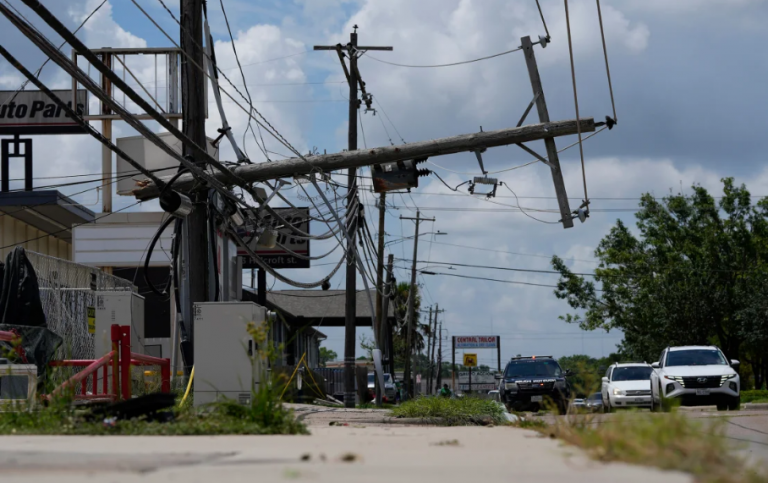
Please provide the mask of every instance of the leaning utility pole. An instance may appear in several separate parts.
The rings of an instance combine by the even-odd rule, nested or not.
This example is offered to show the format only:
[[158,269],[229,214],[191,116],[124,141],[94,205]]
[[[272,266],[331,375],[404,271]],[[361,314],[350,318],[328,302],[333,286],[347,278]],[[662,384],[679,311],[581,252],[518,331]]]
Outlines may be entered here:
[[[576,120],[557,121],[526,125],[493,131],[485,131],[399,145],[378,147],[350,152],[342,152],[313,156],[309,158],[292,158],[274,162],[243,165],[231,169],[232,175],[250,183],[309,174],[319,169],[327,172],[343,169],[368,166],[384,163],[464,152],[475,151],[479,149],[519,144],[537,140],[577,134],[580,127],[582,133],[594,132],[596,127],[606,123],[596,123],[592,117],[580,118],[578,125]],[[160,190],[154,182],[148,180],[132,191],[133,196],[142,201],[158,197]],[[192,175],[184,174],[172,183],[173,189],[182,192],[192,188],[196,182]],[[220,181],[225,181],[225,175],[219,171],[210,173],[210,177]],[[170,181],[171,176],[164,176],[159,178],[166,182]]]
[[[352,207],[357,196],[357,167],[350,167],[348,171],[348,185],[346,222],[347,244],[345,324],[344,374],[345,388],[344,403],[347,408],[355,408],[355,365],[356,339],[356,289],[357,269],[355,252],[356,248],[357,217]],[[314,50],[335,50],[342,64],[349,86],[348,150],[352,152],[357,150],[357,113],[361,103],[358,97],[358,82],[364,92],[365,84],[360,78],[357,63],[358,56],[368,50],[392,50],[392,47],[358,47],[357,41],[356,24],[354,30],[350,35],[350,41],[346,47],[349,66],[347,70],[341,44],[334,46],[314,46]],[[378,347],[378,340],[374,336],[374,341]]]
[[435,218],[427,219],[420,217],[420,211],[417,210],[417,218],[399,216],[401,220],[415,220],[415,226],[414,246],[411,279],[408,301],[407,324],[407,344],[406,342],[407,355],[405,363],[404,376],[406,380],[406,396],[414,394],[414,382],[411,376],[411,355],[413,358],[413,365],[415,368],[416,362],[416,352],[413,345],[415,334],[415,309],[416,287],[416,267],[420,221],[430,221],[434,222]]
[[[205,147],[207,142],[205,131],[206,98],[203,94],[206,88],[204,73],[197,66],[204,66],[202,9],[204,0],[181,0],[180,36],[182,48],[188,61],[182,63],[181,81],[182,87],[183,133],[198,146]],[[184,307],[182,311],[189,338],[189,345],[194,348],[194,326],[193,307],[194,303],[207,301],[209,296],[208,277],[210,256],[206,210],[201,208],[207,203],[207,191],[199,191],[190,195],[196,208],[185,218],[182,241],[184,257],[181,272]],[[184,142],[182,155],[190,157],[197,165],[204,166],[205,162],[191,146]],[[189,371],[194,364],[194,353],[192,359],[186,362],[185,371]]]

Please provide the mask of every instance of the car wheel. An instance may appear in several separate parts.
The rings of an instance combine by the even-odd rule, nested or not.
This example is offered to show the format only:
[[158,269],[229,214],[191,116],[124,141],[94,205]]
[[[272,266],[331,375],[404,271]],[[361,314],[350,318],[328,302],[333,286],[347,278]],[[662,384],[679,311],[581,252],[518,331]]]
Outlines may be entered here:
[[654,413],[657,412],[658,412],[658,407],[655,401],[655,399],[652,391],[651,390],[650,403],[650,412]]
[[717,411],[726,411],[728,408],[728,404],[724,404],[718,404],[716,405]]
[[740,409],[740,397],[741,396],[731,397],[727,405],[727,409],[731,411],[741,410]]

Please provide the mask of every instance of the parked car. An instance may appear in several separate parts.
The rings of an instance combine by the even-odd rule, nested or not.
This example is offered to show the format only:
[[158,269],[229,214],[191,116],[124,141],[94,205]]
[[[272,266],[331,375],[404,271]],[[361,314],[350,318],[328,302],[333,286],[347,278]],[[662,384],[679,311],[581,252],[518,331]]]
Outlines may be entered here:
[[550,356],[513,357],[506,367],[504,373],[496,376],[499,381],[499,390],[502,401],[510,411],[519,411],[530,410],[535,412],[542,408],[547,401],[556,405],[560,414],[565,414],[571,394],[571,388],[567,378],[572,373],[563,370],[555,359]]
[[[389,373],[384,373],[384,390],[382,394],[382,398],[387,402],[394,403],[395,401],[396,389],[395,383],[393,379]],[[371,372],[372,373],[368,373],[368,389],[372,392],[375,398],[375,373]]]
[[617,408],[644,407],[651,407],[650,375],[654,371],[649,364],[643,363],[614,363],[607,369],[606,374],[602,379],[602,403],[606,412],[610,412]]
[[571,407],[571,412],[575,412],[584,411],[586,408],[586,399],[582,398],[577,398],[572,400],[570,405]]
[[601,412],[604,410],[602,392],[598,392],[593,394],[584,400],[584,406],[587,411],[592,412]]
[[735,360],[728,361],[720,349],[714,346],[682,346],[680,347],[669,347],[663,350],[658,362],[652,364],[653,370],[650,375],[651,393],[651,411],[668,410],[670,400],[676,399],[685,406],[716,405],[718,410],[737,410],[740,406],[740,378],[734,368],[739,366],[739,361]]

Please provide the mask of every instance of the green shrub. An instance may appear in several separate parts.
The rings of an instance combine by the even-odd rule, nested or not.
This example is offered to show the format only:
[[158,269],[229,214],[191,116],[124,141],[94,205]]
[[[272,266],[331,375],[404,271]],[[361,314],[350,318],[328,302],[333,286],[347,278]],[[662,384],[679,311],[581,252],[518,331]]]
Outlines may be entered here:
[[506,422],[503,407],[489,399],[482,399],[474,397],[448,398],[436,396],[421,397],[407,401],[392,410],[395,417],[421,418],[435,420],[442,420],[445,424],[453,426],[460,425],[469,425],[486,424],[490,422],[494,424],[502,424]]
[[748,391],[741,391],[741,403],[764,402],[768,402],[768,390],[752,390]]

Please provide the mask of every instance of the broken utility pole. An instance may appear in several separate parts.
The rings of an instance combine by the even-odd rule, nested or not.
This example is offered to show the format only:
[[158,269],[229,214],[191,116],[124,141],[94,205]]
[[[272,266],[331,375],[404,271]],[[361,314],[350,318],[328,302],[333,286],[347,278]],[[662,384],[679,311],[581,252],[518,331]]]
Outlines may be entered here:
[[[415,142],[397,146],[388,146],[350,152],[343,152],[300,158],[292,158],[280,161],[239,166],[232,169],[233,174],[243,180],[252,183],[287,177],[310,174],[314,170],[320,169],[326,172],[355,167],[370,166],[381,163],[473,151],[483,147],[488,148],[515,144],[561,136],[577,134],[577,120],[565,120],[461,135],[432,140]],[[132,192],[137,199],[144,200],[156,198],[160,191],[153,182],[149,181],[143,186],[137,188]],[[191,189],[195,182],[193,175],[183,174],[172,185],[175,190],[183,191]],[[580,123],[581,133],[595,132],[595,123],[593,118],[581,118]],[[211,177],[224,182],[224,175],[219,172],[211,172]],[[171,176],[159,178],[164,181],[170,181]]]
[[[347,244],[348,248],[346,266],[345,342],[344,359],[344,372],[345,390],[344,403],[347,408],[355,408],[355,389],[356,315],[356,281],[357,275],[356,256],[355,252],[356,248],[357,216],[351,208],[357,196],[357,166],[351,166],[348,170],[348,185],[347,204],[348,210],[346,218]],[[342,45],[338,44],[334,46],[315,46],[313,50],[335,50],[342,64],[349,86],[348,152],[357,151],[357,114],[361,103],[358,97],[358,82],[365,95],[365,83],[360,79],[357,61],[359,55],[367,50],[392,50],[392,47],[358,47],[357,42],[357,24],[350,36],[350,41],[346,46],[349,68],[346,67]],[[379,343],[374,326],[374,340],[378,348]]]

